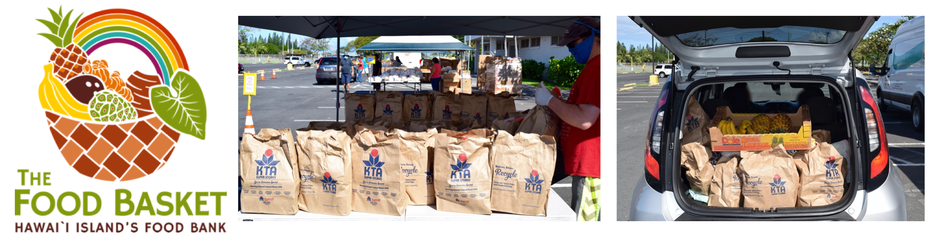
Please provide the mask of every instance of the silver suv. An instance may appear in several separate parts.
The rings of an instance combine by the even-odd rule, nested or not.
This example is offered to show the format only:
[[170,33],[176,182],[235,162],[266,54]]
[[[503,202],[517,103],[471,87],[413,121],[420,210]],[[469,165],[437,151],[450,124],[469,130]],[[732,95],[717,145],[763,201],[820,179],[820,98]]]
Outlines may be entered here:
[[[655,16],[651,17],[633,17],[633,21],[645,28],[674,54],[683,63],[665,82],[651,116],[644,157],[645,177],[637,183],[632,200],[629,220],[673,221],[690,220],[906,220],[906,205],[904,193],[898,174],[890,164],[886,134],[879,109],[867,82],[857,76],[849,55],[875,21],[877,17],[764,17],[691,17]],[[682,129],[687,113],[686,105],[695,96],[709,116],[714,117],[717,106],[728,106],[732,112],[753,113],[792,113],[804,105],[809,106],[812,128],[830,130],[833,146],[838,142],[844,145],[845,168],[842,198],[826,206],[773,208],[769,210],[740,207],[716,207],[704,205],[687,193],[690,184],[680,163]]]

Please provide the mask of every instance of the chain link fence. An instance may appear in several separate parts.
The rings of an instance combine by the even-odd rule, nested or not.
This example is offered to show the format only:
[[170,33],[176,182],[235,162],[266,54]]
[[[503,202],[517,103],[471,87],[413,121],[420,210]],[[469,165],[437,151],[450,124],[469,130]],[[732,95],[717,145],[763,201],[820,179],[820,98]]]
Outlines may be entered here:
[[[286,55],[282,54],[239,54],[238,58],[238,62],[244,64],[263,64],[284,63]],[[317,55],[303,55],[303,57],[312,62],[320,57]]]
[[652,63],[629,64],[625,63],[618,63],[617,70],[617,74],[638,73],[648,73],[653,74],[653,68],[654,64]]

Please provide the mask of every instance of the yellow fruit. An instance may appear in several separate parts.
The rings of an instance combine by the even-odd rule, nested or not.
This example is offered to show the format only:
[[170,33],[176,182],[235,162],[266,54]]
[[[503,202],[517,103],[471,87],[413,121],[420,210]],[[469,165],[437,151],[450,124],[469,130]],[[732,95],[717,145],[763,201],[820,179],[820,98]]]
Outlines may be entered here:
[[44,67],[45,74],[39,88],[39,97],[42,108],[59,114],[82,120],[92,120],[88,112],[88,106],[77,101],[68,91],[61,81],[54,76],[53,69],[53,64],[46,64]]
[[753,128],[756,133],[761,134],[769,133],[771,124],[770,123],[770,118],[766,115],[762,113],[756,116],[751,120]]
[[786,114],[779,114],[774,117],[772,122],[771,125],[771,132],[776,133],[785,133],[789,131],[791,120]]

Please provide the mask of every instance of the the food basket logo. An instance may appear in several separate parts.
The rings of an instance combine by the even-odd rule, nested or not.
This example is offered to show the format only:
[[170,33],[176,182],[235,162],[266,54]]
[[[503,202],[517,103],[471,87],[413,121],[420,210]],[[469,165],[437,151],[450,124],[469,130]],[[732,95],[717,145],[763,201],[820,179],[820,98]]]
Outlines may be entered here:
[[835,158],[834,156],[830,156],[829,160],[825,163],[826,173],[826,179],[829,180],[835,179],[839,179],[841,176],[838,169],[839,164],[835,164]]
[[362,104],[358,104],[357,108],[354,111],[354,116],[356,120],[360,119],[365,117],[365,111],[362,106]]
[[[73,14],[73,10],[64,12],[60,6],[58,11],[48,8],[51,18],[37,20],[50,31],[38,34],[56,46],[43,66],[44,74],[38,89],[39,100],[55,143],[66,162],[80,174],[104,181],[126,181],[148,176],[166,165],[182,133],[204,140],[206,136],[207,109],[203,92],[194,77],[190,75],[187,61],[178,42],[165,26],[143,13],[126,9],[108,9],[85,15],[81,13]],[[96,50],[119,44],[132,46],[148,57],[152,65],[135,66],[144,71],[153,70],[148,74],[139,70],[122,76],[120,72],[109,68],[108,61],[115,62],[127,61],[129,58],[94,59]]]
[[775,174],[773,178],[773,182],[769,183],[770,187],[771,195],[778,195],[785,194],[786,190],[785,185],[786,181],[781,180],[781,178],[779,174]]
[[389,104],[386,104],[385,108],[383,112],[384,115],[391,116],[393,114],[393,110],[391,109]]
[[452,182],[470,182],[470,172],[469,168],[472,163],[467,163],[467,158],[466,154],[462,153],[458,156],[457,164],[451,164],[452,170],[450,180]]
[[323,177],[324,178],[320,180],[322,183],[324,192],[335,194],[336,192],[336,185],[337,181],[332,178],[329,172],[325,172]]
[[383,171],[382,167],[385,163],[380,161],[380,157],[379,153],[377,149],[373,149],[369,155],[369,160],[363,160],[365,165],[364,170],[364,178],[374,180],[382,180]]
[[273,150],[267,149],[262,156],[262,160],[255,160],[257,165],[256,170],[256,178],[263,179],[275,179],[277,174],[277,168],[276,166],[279,162],[279,160],[274,160]]
[[411,118],[421,118],[421,112],[422,110],[420,109],[419,104],[415,104],[414,108],[411,109]]
[[699,122],[699,118],[697,117],[695,117],[691,114],[687,114],[686,117],[686,121],[685,126],[687,131],[690,131],[694,129],[699,127],[700,123]]
[[525,192],[530,193],[532,193],[541,194],[542,188],[542,184],[544,181],[543,179],[539,179],[539,174],[537,170],[532,170],[529,177],[525,179],[526,183],[525,188]]

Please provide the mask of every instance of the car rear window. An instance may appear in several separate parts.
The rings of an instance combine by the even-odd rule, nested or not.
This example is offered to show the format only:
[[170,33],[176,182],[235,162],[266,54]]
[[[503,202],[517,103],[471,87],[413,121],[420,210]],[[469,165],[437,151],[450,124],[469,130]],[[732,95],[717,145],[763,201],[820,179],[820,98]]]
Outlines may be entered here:
[[814,27],[792,26],[782,26],[773,28],[739,28],[729,27],[705,30],[679,34],[675,35],[684,45],[695,47],[699,47],[746,42],[797,42],[823,44],[832,44],[841,41],[847,31]]
[[324,65],[336,65],[337,63],[336,58],[322,58],[319,64]]
[[795,102],[799,100],[801,94],[806,94],[810,95],[814,94],[829,97],[829,91],[828,87],[822,87],[818,88],[814,87],[808,87],[798,88],[794,87],[790,84],[783,83],[779,83],[779,87],[775,87],[771,84],[767,84],[759,82],[750,82],[748,83],[739,83],[732,85],[725,85],[725,91],[732,87],[746,85],[748,93],[750,94],[751,101],[756,102],[789,101]]

